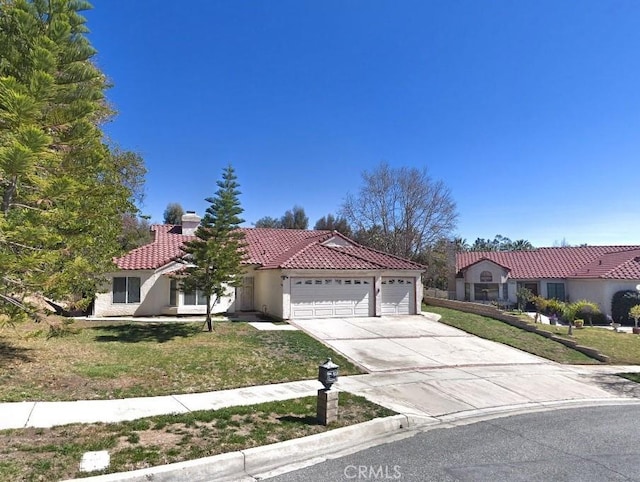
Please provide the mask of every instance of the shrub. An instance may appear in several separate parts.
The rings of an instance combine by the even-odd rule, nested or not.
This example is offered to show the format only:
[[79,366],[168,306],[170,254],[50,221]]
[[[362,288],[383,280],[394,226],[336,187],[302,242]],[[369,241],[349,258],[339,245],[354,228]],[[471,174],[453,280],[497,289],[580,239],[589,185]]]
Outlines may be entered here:
[[638,325],[638,319],[640,319],[640,304],[636,305],[634,305],[629,311],[629,317],[633,319],[634,319],[634,326],[637,327]]
[[627,326],[635,324],[629,316],[630,309],[635,305],[640,304],[640,294],[634,290],[623,290],[615,293],[612,299],[612,317],[614,321]]
[[565,304],[565,305],[563,309],[562,316],[564,320],[570,323],[574,321],[577,317],[577,307],[574,302],[570,304]]
[[562,317],[563,313],[566,303],[554,298],[546,300],[546,305],[543,312],[547,316],[555,314],[557,317]]
[[580,300],[572,303],[575,307],[575,312],[577,317],[584,319],[586,319],[590,326],[593,326],[593,319],[594,315],[602,314],[599,307],[596,303],[590,301],[584,300]]
[[522,287],[517,290],[516,294],[518,306],[518,310],[522,311],[525,309],[529,301],[531,301],[534,297],[533,292],[527,288]]

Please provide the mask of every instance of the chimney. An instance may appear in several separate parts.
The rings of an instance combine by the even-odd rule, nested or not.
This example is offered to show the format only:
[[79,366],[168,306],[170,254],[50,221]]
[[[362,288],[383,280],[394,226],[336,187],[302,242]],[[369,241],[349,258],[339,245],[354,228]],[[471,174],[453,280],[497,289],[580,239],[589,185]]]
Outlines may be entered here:
[[181,217],[182,223],[182,235],[194,235],[196,230],[200,223],[201,218],[193,211],[188,211]]

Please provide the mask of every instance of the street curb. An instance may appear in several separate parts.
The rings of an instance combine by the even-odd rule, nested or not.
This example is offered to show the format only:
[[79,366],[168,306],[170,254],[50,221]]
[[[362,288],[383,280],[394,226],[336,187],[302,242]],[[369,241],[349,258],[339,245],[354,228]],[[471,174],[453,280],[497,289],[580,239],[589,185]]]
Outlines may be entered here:
[[621,398],[581,399],[530,403],[463,411],[435,417],[422,417],[402,415],[381,418],[304,437],[199,459],[131,471],[68,480],[65,482],[171,482],[177,480],[187,480],[194,482],[256,480],[269,473],[281,471],[288,466],[309,461],[311,465],[348,451],[352,452],[370,446],[393,441],[393,434],[409,436],[413,433],[476,423],[493,419],[538,412],[601,406],[639,405],[640,399]]
[[199,459],[132,471],[66,480],[70,482],[90,481],[97,482],[160,482],[180,480],[188,480],[192,482],[202,482],[246,479],[251,474],[263,473],[274,469],[320,456],[324,457],[382,437],[389,434],[397,433],[410,427],[410,419],[403,414],[389,417],[375,419],[366,422],[300,438],[277,443]]
[[[533,413],[558,410],[579,409],[591,407],[627,405],[640,405],[640,400],[631,398],[618,397],[618,398],[576,399],[566,400],[535,402],[463,411],[435,417],[440,422],[427,428],[438,428],[444,426],[454,426],[471,424],[493,419]],[[422,426],[421,430],[428,427]]]

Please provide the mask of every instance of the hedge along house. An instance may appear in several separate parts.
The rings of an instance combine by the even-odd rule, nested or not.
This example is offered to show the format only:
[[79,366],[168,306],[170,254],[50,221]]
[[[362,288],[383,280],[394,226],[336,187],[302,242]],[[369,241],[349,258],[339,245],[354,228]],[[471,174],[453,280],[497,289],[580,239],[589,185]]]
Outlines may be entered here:
[[[247,245],[247,255],[241,288],[228,287],[227,295],[211,308],[215,312],[259,311],[279,319],[378,316],[386,314],[415,314],[420,312],[422,293],[421,275],[425,267],[410,261],[361,246],[336,231],[242,228]],[[164,225],[153,225],[154,241],[114,260],[117,270],[107,275],[108,290],[96,295],[93,313],[94,317],[123,316],[188,315],[205,314],[206,298],[199,292],[184,293],[180,290],[176,272],[185,266],[176,260],[182,253],[180,248],[184,242],[192,239],[201,218],[192,213],[188,213],[183,217],[182,226]]]
[[640,283],[640,246],[586,246],[582,247],[562,247],[540,248],[529,251],[482,252],[465,252],[456,254],[456,299],[461,300],[482,302],[495,301],[506,301],[516,304],[518,288],[527,288],[537,295],[547,298],[554,298],[564,301],[574,301],[585,299],[597,303],[604,314],[611,314],[611,301],[614,294],[622,290],[635,290]]

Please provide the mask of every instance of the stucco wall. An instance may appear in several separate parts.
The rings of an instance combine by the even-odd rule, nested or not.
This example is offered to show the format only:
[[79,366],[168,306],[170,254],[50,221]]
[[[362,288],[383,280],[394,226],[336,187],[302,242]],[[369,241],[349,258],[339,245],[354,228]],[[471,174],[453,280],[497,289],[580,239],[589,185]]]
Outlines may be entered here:
[[[183,265],[172,265],[157,271],[124,271],[107,274],[108,282],[103,288],[103,292],[97,294],[94,309],[94,317],[124,316],[185,315],[189,314],[198,315],[207,313],[204,305],[184,305],[184,296],[182,292],[178,292],[178,306],[169,306],[171,277],[165,275]],[[256,270],[252,267],[247,270],[244,276],[254,276],[254,308],[280,319],[289,319],[291,307],[290,298],[290,289],[291,278],[299,276],[306,277],[322,276],[343,277],[370,277],[374,282],[374,296],[372,310],[376,315],[380,315],[380,282],[383,277],[413,277],[415,290],[413,294],[415,312],[420,314],[423,291],[420,272],[412,271],[302,270]],[[129,304],[112,304],[112,278],[117,276],[141,277],[141,303]],[[233,312],[240,308],[236,306],[236,288],[229,287],[226,296],[212,307],[212,313]]]
[[467,269],[465,273],[465,282],[470,283],[481,283],[480,274],[484,271],[489,271],[492,275],[492,281],[489,282],[501,284],[507,282],[508,271],[492,262],[484,260],[486,261],[481,261]]
[[[124,271],[120,272],[110,273],[106,275],[107,281],[103,287],[102,292],[97,294],[94,304],[94,316],[100,317],[105,316],[146,316],[158,314],[160,306],[160,299],[163,292],[164,284],[158,281],[159,276],[153,271]],[[112,279],[119,276],[124,277],[131,277],[133,276],[141,278],[140,296],[141,303],[112,303]],[[166,288],[167,297],[169,288],[167,283]]]
[[255,275],[256,295],[255,302],[257,310],[279,319],[283,319],[283,285],[289,280],[281,280],[281,270],[257,270]]
[[640,280],[590,280],[586,279],[580,280],[575,280],[571,279],[567,281],[568,287],[568,293],[571,302],[584,299],[597,303],[604,314],[611,315],[611,301],[613,296],[617,291],[624,290],[635,290],[637,285],[640,284]]
[[[156,271],[123,271],[106,274],[107,280],[100,293],[97,293],[94,305],[93,316],[98,317],[121,316],[144,316],[167,315],[198,315],[206,313],[206,305],[184,305],[184,296],[182,292],[178,292],[178,306],[169,306],[170,288],[171,278],[165,275],[182,267],[182,265],[173,264]],[[140,303],[112,303],[112,281],[114,277],[141,277]],[[233,305],[235,297],[234,288],[227,288],[227,296],[212,306],[212,313],[225,312]]]

